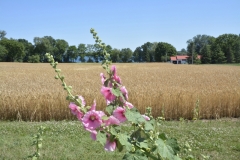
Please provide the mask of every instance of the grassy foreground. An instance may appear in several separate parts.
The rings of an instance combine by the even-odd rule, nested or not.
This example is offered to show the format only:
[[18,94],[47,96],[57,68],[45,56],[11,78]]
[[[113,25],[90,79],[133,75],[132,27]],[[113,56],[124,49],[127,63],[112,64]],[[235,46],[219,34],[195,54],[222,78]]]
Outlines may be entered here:
[[[35,134],[40,126],[45,126],[47,130],[43,137],[43,147],[40,151],[41,155],[41,159],[74,160],[79,159],[88,160],[95,159],[104,160],[121,159],[124,153],[112,152],[105,152],[100,143],[92,141],[88,133],[84,131],[81,125],[78,121],[62,121],[32,122],[12,122],[0,121],[0,159],[24,159],[29,155],[34,154],[35,149],[32,145],[31,147],[32,139],[31,135]],[[222,119],[220,120],[211,120],[203,121],[205,120],[191,122],[189,121],[171,121],[163,122],[160,127],[160,131],[167,133],[168,136],[176,138],[180,144],[187,142],[189,143],[192,149],[191,155],[192,154],[198,159],[203,159],[202,154],[211,158],[209,159],[220,160],[240,160],[240,119]]]

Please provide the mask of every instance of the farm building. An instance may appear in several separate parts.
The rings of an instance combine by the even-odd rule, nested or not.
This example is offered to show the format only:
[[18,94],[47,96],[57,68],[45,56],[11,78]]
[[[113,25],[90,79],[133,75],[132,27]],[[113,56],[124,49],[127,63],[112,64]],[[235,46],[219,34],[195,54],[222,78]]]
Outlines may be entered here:
[[[170,58],[170,62],[174,64],[187,64],[187,59],[190,57],[186,55],[178,55],[176,56],[171,56]],[[200,59],[201,59],[201,55],[197,55],[197,58]]]

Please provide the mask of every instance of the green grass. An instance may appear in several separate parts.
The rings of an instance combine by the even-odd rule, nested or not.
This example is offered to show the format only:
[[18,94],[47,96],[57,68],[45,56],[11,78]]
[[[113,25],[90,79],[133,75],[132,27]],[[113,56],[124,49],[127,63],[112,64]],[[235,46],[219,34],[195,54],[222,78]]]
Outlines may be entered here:
[[[10,122],[0,121],[0,159],[12,160],[24,159],[35,152],[35,148],[31,144],[33,140],[31,136],[37,132],[38,127],[45,126],[47,130],[43,137],[43,147],[40,151],[41,155],[41,159],[74,160],[80,159],[85,160],[97,159],[102,160],[122,159],[124,153],[114,152],[108,152],[104,151],[103,146],[97,142],[91,140],[89,133],[84,130],[79,121],[63,121],[55,122],[57,121],[45,122]],[[170,137],[176,138],[181,145],[187,142],[191,145],[192,151],[190,154],[194,155],[198,159],[204,159],[201,155],[210,156],[210,159],[219,160],[240,160],[240,119],[220,119],[222,120],[202,121],[197,121],[193,122],[185,121],[181,122],[177,121],[171,121],[163,122],[159,128],[160,132],[165,132]],[[180,153],[184,155],[183,152]]]

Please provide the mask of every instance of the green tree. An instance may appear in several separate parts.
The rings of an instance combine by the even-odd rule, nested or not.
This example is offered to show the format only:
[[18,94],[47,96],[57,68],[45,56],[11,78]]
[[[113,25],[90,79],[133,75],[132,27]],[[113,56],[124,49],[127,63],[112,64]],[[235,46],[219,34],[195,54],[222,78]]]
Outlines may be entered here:
[[78,51],[75,45],[71,45],[73,46],[69,46],[63,57],[65,63],[66,62],[74,62],[78,57]]
[[200,52],[203,46],[206,45],[211,45],[215,40],[216,39],[212,36],[206,35],[197,35],[195,36],[191,39],[186,42],[188,43],[186,44],[191,45],[191,43],[194,43],[194,51],[196,54],[200,54]]
[[211,46],[211,54],[212,52],[211,57],[211,63],[215,64],[220,63],[226,63],[226,56],[225,58],[223,51],[222,53],[221,48],[219,44],[215,43],[212,45]]
[[131,62],[132,55],[133,53],[131,49],[129,48],[123,48],[122,50],[121,48],[120,54],[120,58],[122,62],[126,63],[127,62]]
[[183,48],[179,51],[177,51],[177,55],[187,55],[187,50],[184,48]]
[[239,36],[235,34],[223,34],[216,38],[216,43],[220,45],[222,51],[223,51],[227,61],[227,63],[233,63],[235,62],[235,58],[237,58],[236,61],[239,61],[240,60],[240,56],[238,51],[239,43]]
[[40,61],[40,56],[38,55],[30,55],[32,56],[28,56],[28,62],[31,63],[39,63]]
[[111,59],[113,63],[120,62],[120,55],[121,51],[119,49],[113,48],[115,49],[112,49],[110,54],[111,58]]
[[171,56],[175,56],[177,53],[176,48],[170,44],[165,42],[159,42],[155,50],[155,61],[158,62],[166,61],[170,59],[169,57]]
[[146,43],[141,46],[142,50],[143,57],[142,57],[144,62],[153,62],[154,60],[154,54],[156,46],[157,45],[155,45],[152,43],[148,42]]
[[11,39],[3,39],[0,41],[0,45],[4,46],[7,51],[7,55],[5,60],[8,62],[13,62],[15,61],[22,62],[25,55],[24,51],[24,47],[22,43],[18,42],[17,40]]
[[5,62],[7,57],[8,52],[6,48],[2,45],[0,45],[0,62]]
[[46,36],[41,38],[39,37],[34,37],[34,45],[35,47],[33,52],[34,55],[37,54],[40,56],[40,62],[44,62],[46,61],[45,58],[45,54],[48,53],[54,53],[55,42],[57,42],[50,36]]
[[133,58],[134,62],[143,62],[143,58],[144,60],[143,55],[143,51],[141,47],[137,47],[133,53]]
[[34,47],[32,43],[28,42],[28,40],[24,39],[18,39],[18,42],[22,43],[24,47],[25,58],[24,56],[23,61],[24,62],[28,62],[28,57],[32,55],[33,55],[33,53]]
[[89,44],[87,47],[85,44],[80,43],[78,46],[78,52],[80,59],[81,62],[85,62],[85,58],[87,51],[87,50],[91,49],[90,48]]
[[54,59],[59,62],[62,62],[63,61],[63,57],[65,53],[66,54],[67,49],[69,45],[67,44],[69,43],[62,39],[57,39],[55,42],[54,50],[54,54],[52,55],[54,55]]
[[0,31],[0,40],[4,39],[7,33],[5,32],[7,31],[1,30]]
[[210,64],[211,62],[211,52],[210,45],[204,45],[201,50],[200,53],[201,56],[202,54],[201,63],[206,64]]

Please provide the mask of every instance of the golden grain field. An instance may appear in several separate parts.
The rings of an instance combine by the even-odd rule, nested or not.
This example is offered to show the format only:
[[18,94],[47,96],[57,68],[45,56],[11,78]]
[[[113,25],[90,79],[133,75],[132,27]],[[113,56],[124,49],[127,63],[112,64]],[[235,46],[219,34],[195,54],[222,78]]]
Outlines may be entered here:
[[[200,117],[205,119],[227,117],[240,117],[240,66],[210,65],[178,65],[158,63],[133,63],[129,64],[116,64],[118,73],[129,92],[129,101],[144,114],[146,106],[151,106],[153,111],[153,116],[162,116],[163,113],[166,119],[178,119],[181,117],[189,119],[193,119],[193,111],[196,105],[196,101],[199,100],[199,111]],[[52,120],[75,119],[71,114],[68,108],[68,101],[65,100],[66,94],[61,85],[60,80],[54,80],[55,72],[48,63],[43,64],[15,63],[0,63],[0,120],[18,120],[37,121]],[[99,73],[104,71],[99,64],[83,64],[59,64],[57,68],[61,68],[66,80],[67,84],[73,86],[74,95],[83,95],[90,106],[95,98],[97,102],[97,109],[105,109],[105,101],[100,92],[101,84]]]

